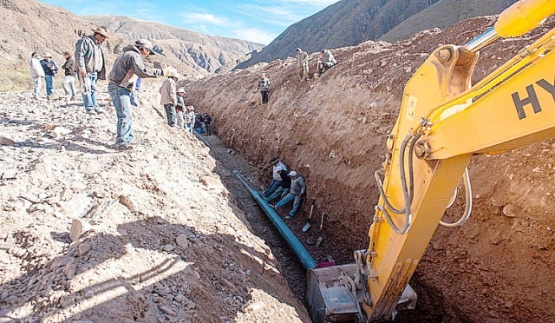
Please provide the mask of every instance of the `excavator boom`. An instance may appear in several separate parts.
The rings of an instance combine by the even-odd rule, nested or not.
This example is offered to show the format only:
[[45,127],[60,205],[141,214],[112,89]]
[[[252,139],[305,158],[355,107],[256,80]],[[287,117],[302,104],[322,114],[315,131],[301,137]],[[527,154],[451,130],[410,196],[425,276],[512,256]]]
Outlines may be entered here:
[[471,197],[467,168],[472,155],[498,153],[555,137],[555,30],[550,30],[502,66],[472,87],[471,76],[479,56],[478,51],[498,38],[519,36],[537,27],[548,17],[555,14],[555,0],[524,0],[516,3],[501,14],[495,26],[464,46],[445,45],[435,50],[416,72],[406,85],[398,118],[387,142],[389,153],[383,169],[376,172],[380,197],[369,233],[369,249],[355,252],[355,264],[310,270],[308,274],[309,284],[307,295],[313,321],[340,321],[345,320],[380,321],[393,319],[399,309],[415,307],[416,295],[408,283],[427,247],[445,211],[451,203],[461,179],[465,178],[468,209],[460,220],[451,226],[463,224],[470,214]]

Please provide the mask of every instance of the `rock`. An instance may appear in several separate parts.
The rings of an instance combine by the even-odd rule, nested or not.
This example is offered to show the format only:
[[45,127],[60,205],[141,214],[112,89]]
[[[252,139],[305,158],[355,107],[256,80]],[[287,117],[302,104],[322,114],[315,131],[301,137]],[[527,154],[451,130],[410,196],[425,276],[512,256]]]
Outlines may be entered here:
[[137,212],[138,209],[135,202],[132,200],[130,196],[124,195],[120,195],[118,198],[120,203],[125,206],[132,212]]
[[77,264],[74,262],[72,261],[67,264],[66,265],[64,269],[64,274],[65,274],[67,278],[71,280],[75,275],[77,270]]
[[163,251],[165,251],[170,252],[174,250],[176,248],[173,245],[169,244],[168,244],[163,247]]
[[508,204],[503,207],[502,211],[504,215],[510,218],[514,218],[517,217],[516,211],[515,208],[512,204]]
[[15,141],[11,139],[6,137],[0,136],[0,146],[13,146],[15,145]]
[[8,169],[3,171],[1,178],[5,180],[12,179],[12,180],[17,178],[17,169]]
[[72,242],[73,241],[77,241],[82,233],[89,230],[90,228],[90,224],[80,219],[73,219],[72,222],[69,235]]
[[188,248],[189,246],[189,242],[186,235],[185,234],[181,234],[176,238],[176,242],[178,246],[184,249]]
[[92,245],[89,243],[84,243],[80,245],[79,244],[78,251],[78,255],[79,257],[83,257],[85,255],[92,249]]
[[247,313],[252,313],[257,312],[261,310],[266,306],[264,302],[261,301],[257,301],[259,302],[252,303],[243,307],[242,312]]
[[172,316],[176,316],[177,314],[176,312],[172,310],[169,306],[161,306],[160,309],[162,312],[168,315]]

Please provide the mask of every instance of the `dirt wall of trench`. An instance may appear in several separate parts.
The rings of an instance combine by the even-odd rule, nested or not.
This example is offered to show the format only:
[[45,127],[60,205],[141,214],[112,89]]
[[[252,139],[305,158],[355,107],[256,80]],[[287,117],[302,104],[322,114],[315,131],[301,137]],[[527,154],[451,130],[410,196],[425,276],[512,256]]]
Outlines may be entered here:
[[[378,197],[373,175],[385,159],[385,141],[394,124],[405,84],[417,68],[438,45],[451,43],[462,45],[492,25],[493,17],[483,17],[462,22],[446,31],[432,30],[420,33],[409,40],[393,44],[369,42],[332,51],[340,63],[320,76],[314,77],[307,82],[299,82],[295,59],[280,60],[192,83],[187,86],[187,103],[195,106],[196,110],[213,115],[213,129],[229,146],[243,154],[259,168],[259,179],[268,178],[270,171],[267,162],[277,155],[291,168],[306,176],[308,187],[308,199],[316,198],[316,214],[326,213],[323,234],[326,238],[325,250],[339,263],[352,262],[352,250],[366,248],[367,233]],[[538,322],[555,317],[554,233],[555,221],[552,210],[555,206],[553,141],[541,143],[493,157],[478,156],[471,161],[470,170],[474,191],[474,215],[464,227],[456,229],[438,229],[412,281],[420,297],[420,303],[441,321],[519,322],[523,321]],[[522,38],[499,41],[481,52],[481,57],[473,76],[475,83],[521,49],[528,41],[555,24],[550,19],[546,26]],[[254,93],[260,73],[265,73],[272,82],[269,103],[261,106],[259,93]],[[305,203],[298,217],[288,224],[297,229],[305,223],[310,203]],[[448,215],[461,214],[464,201],[458,201]],[[316,70],[317,53],[312,53],[310,64],[311,72]]]

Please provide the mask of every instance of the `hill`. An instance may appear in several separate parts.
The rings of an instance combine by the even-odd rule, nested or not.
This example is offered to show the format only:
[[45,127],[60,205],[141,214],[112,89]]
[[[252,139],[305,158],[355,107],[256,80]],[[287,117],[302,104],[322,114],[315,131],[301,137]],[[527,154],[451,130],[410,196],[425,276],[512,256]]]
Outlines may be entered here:
[[262,49],[263,45],[242,40],[206,35],[171,26],[158,23],[141,21],[127,17],[103,15],[104,16],[85,16],[84,19],[97,25],[104,26],[121,38],[131,41],[141,38],[152,39],[156,44],[159,52],[180,62],[184,65],[204,76],[215,73],[220,73],[231,70],[240,62],[249,58],[251,52]]
[[268,62],[279,59],[295,56],[295,50],[298,46],[310,53],[320,51],[325,48],[336,48],[356,45],[369,40],[384,40],[391,42],[408,38],[420,31],[437,27],[443,29],[467,18],[496,14],[500,12],[514,2],[513,0],[496,0],[487,2],[476,0],[465,1],[453,0],[393,0],[389,1],[375,0],[342,0],[307,18],[289,27],[273,41],[259,52],[254,54],[251,59],[239,64],[238,68],[244,68],[260,62]]
[[[36,51],[40,53],[51,52],[54,62],[61,66],[64,60],[61,54],[65,51],[73,52],[76,41],[82,33],[89,34],[96,25],[62,8],[46,5],[34,0],[5,0],[0,3],[2,38],[0,45],[0,67],[4,71],[0,76],[0,90],[25,88],[31,86],[27,64],[32,52]],[[143,29],[134,27],[134,21],[128,18],[112,17],[105,21],[115,28],[116,21],[121,18],[124,23],[120,31],[127,30],[122,34],[116,33],[106,41],[108,66],[110,66],[123,46],[135,40],[139,35],[156,37],[153,41],[161,55],[151,58],[151,64],[170,65],[177,67],[181,73],[193,79],[231,69],[238,61],[246,59],[246,54],[262,46],[239,40],[207,36],[160,24],[148,23]],[[176,37],[172,41],[161,36]]]

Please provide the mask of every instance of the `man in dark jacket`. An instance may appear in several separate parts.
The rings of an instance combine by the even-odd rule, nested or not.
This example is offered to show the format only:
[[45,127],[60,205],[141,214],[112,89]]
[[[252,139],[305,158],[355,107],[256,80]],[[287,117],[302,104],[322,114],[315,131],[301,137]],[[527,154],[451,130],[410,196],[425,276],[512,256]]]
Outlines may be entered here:
[[52,60],[52,56],[49,52],[44,54],[44,59],[40,61],[42,67],[44,71],[45,77],[47,100],[51,101],[52,97],[54,84],[54,75],[58,73],[58,68]]
[[131,93],[134,89],[137,78],[155,78],[163,74],[162,70],[158,69],[153,69],[145,67],[143,58],[154,54],[153,45],[149,40],[143,39],[139,39],[135,44],[124,47],[123,52],[116,60],[109,76],[108,90],[117,115],[116,148],[121,151],[133,148],[132,147],[133,136],[131,106]]
[[70,100],[72,101],[76,99],[75,82],[75,77],[76,73],[74,67],[75,61],[72,56],[69,52],[64,52],[63,55],[66,60],[66,62],[61,66],[64,71],[65,77],[63,80],[61,85],[64,90],[66,96],[71,94]]
[[204,120],[206,135],[210,136],[211,134],[211,123],[212,119],[210,115],[208,113],[204,115]]

